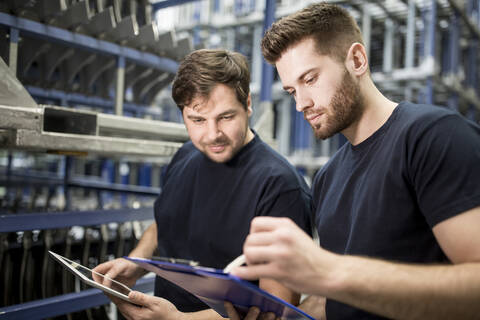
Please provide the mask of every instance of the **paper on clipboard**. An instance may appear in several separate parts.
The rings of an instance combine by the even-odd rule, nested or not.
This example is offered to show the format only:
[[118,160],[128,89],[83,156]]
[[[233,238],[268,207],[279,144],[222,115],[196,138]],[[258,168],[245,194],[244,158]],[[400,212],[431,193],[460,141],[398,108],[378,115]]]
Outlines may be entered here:
[[152,272],[165,279],[179,286],[194,295],[217,312],[224,317],[228,316],[224,306],[224,301],[229,301],[241,312],[247,312],[251,306],[258,306],[262,312],[274,312],[279,319],[287,320],[308,319],[314,320],[314,318],[287,302],[279,298],[272,295],[249,282],[224,272],[219,269],[208,268],[140,258],[126,257],[125,258],[136,263],[145,269]]

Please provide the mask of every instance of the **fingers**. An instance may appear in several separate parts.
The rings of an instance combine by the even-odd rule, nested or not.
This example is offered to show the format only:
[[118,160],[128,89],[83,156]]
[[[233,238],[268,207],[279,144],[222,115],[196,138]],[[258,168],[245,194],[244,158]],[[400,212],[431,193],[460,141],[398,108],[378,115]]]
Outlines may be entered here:
[[151,304],[151,296],[149,296],[141,292],[137,291],[131,291],[128,296],[129,300],[133,303],[140,306],[147,307]]
[[261,313],[259,317],[260,320],[275,320],[276,316],[273,312],[268,312],[266,313]]
[[112,303],[113,301],[116,305],[119,311],[128,319],[135,319],[138,314],[143,310],[142,306],[137,305],[123,300],[115,297],[111,297]]
[[114,260],[111,261],[109,261],[98,265],[92,270],[99,273],[104,274],[110,270],[114,264]]
[[272,312],[261,313],[259,308],[255,306],[249,308],[248,312],[245,317],[242,318],[232,304],[231,302],[225,301],[224,306],[230,320],[241,320],[239,319],[248,320],[274,320],[276,319],[276,315]]
[[260,314],[260,309],[257,307],[251,307],[248,312],[244,319],[245,320],[254,320],[258,319],[258,318]]
[[287,225],[292,223],[292,221],[288,218],[280,217],[276,217],[260,216],[254,218],[251,223],[250,233],[261,232],[269,232],[273,231],[282,226]]
[[240,278],[248,280],[257,280],[260,278],[274,278],[275,274],[272,271],[272,266],[269,264],[254,264],[246,266],[242,266],[235,268],[231,271],[231,274]]
[[234,307],[230,302],[226,301],[225,300],[224,305],[225,309],[228,315],[228,318],[231,320],[239,320],[241,319],[240,316]]

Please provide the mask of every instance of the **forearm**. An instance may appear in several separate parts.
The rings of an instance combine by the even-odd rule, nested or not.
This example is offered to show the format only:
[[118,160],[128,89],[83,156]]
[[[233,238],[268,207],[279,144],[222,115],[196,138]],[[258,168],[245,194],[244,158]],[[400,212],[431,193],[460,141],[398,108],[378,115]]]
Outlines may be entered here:
[[473,263],[454,265],[427,266],[399,264],[359,257],[345,256],[339,258],[341,262],[333,273],[333,280],[327,290],[328,297],[370,312],[397,319],[435,319],[439,318],[452,319],[465,319],[476,318],[480,313],[480,276],[480,263]]
[[182,317],[182,320],[216,320],[225,319],[212,309],[207,309],[202,311],[187,313],[183,313],[184,317]]
[[284,286],[277,281],[272,279],[263,278],[259,280],[259,287],[264,290],[277,297],[288,302],[293,305],[298,305],[300,298],[300,294],[297,293]]
[[130,252],[129,256],[132,257],[151,258],[153,254],[157,247],[157,224],[154,222],[146,229],[135,249]]

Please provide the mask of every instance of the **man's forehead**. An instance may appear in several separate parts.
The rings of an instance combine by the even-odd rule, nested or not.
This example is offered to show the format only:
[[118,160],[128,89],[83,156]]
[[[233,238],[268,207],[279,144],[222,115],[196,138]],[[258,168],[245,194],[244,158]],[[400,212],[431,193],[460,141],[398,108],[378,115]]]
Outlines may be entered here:
[[189,104],[184,106],[184,110],[188,110],[192,113],[202,113],[202,110],[205,111],[207,103],[208,103],[208,97],[197,95],[192,100]]

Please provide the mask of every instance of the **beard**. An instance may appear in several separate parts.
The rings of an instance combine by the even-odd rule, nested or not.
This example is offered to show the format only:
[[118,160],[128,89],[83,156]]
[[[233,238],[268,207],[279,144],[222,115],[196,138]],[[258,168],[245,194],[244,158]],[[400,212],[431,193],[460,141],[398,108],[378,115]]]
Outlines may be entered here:
[[326,115],[326,121],[323,125],[319,124],[311,125],[316,138],[324,140],[331,137],[347,128],[360,118],[362,116],[364,109],[362,98],[359,85],[354,81],[346,69],[345,68],[341,83],[334,94],[327,110],[331,110]]

